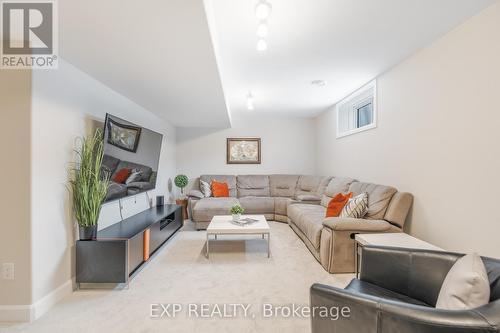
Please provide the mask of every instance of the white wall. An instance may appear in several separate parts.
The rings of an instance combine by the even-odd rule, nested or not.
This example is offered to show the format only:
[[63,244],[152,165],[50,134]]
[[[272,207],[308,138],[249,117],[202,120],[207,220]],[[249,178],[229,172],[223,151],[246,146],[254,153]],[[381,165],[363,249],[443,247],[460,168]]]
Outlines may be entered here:
[[[58,70],[50,71],[36,71],[33,75],[32,110],[32,209],[31,213],[32,241],[32,284],[33,292],[32,301],[36,302],[60,286],[67,285],[74,274],[74,247],[77,228],[71,213],[69,194],[66,188],[68,177],[67,170],[74,158],[73,150],[76,138],[91,132],[97,122],[103,122],[107,112],[163,134],[163,142],[156,190],[149,193],[152,198],[156,193],[168,195],[168,183],[175,173],[175,129],[167,122],[159,118],[123,96],[115,92],[65,61],[60,60]],[[108,224],[119,220],[118,202],[105,205],[100,223]],[[134,200],[129,200],[131,206]]]
[[0,193],[0,270],[3,263],[15,263],[15,280],[4,280],[0,275],[0,322],[10,319],[25,320],[26,318],[18,315],[9,305],[21,306],[30,303],[31,297],[31,259],[30,202],[30,190],[31,170],[30,161],[31,139],[30,131],[31,115],[30,111],[31,97],[31,71],[0,70],[0,123],[2,127],[0,134],[0,141],[2,145],[0,157],[0,174],[2,174],[2,189]]
[[460,251],[477,251],[484,255],[499,257],[498,235],[500,231],[500,219],[495,207],[499,206],[500,172],[500,156],[498,150],[500,139],[500,105],[496,99],[500,91],[500,3],[497,3],[409,59],[378,78],[378,128],[339,139],[335,138],[335,112],[333,108],[317,118],[317,135],[318,173],[353,177],[366,181],[396,186],[401,190],[413,193],[415,198],[412,220],[408,230],[413,234],[446,249]]
[[[290,118],[275,116],[264,116],[260,114],[249,113],[232,115],[232,129],[177,128],[177,172],[185,174],[190,178],[198,177],[202,174],[267,174],[276,173],[313,174],[315,170],[314,132],[315,128],[314,119],[302,118]],[[226,141],[228,137],[261,137],[262,163],[259,165],[230,165],[226,164]]]

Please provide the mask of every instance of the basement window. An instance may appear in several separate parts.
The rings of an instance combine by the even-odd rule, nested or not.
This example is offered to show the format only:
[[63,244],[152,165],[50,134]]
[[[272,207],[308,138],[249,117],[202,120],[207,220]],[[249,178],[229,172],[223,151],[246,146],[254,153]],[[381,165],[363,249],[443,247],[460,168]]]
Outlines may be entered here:
[[336,137],[339,138],[364,131],[376,127],[376,81],[371,82],[355,92],[337,103],[336,107],[337,121],[337,132]]

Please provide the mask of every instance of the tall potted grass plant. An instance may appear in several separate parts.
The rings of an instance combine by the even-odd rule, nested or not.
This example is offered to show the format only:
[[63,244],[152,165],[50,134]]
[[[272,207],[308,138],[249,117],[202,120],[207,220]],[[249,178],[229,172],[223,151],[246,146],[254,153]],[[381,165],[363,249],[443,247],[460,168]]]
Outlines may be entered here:
[[109,173],[103,173],[101,169],[103,157],[103,136],[101,130],[97,130],[93,135],[79,139],[75,151],[77,156],[77,160],[71,170],[71,176],[70,185],[72,192],[74,214],[79,226],[79,236],[80,240],[88,240],[95,239],[97,235],[97,226],[102,204],[105,200],[109,184]]

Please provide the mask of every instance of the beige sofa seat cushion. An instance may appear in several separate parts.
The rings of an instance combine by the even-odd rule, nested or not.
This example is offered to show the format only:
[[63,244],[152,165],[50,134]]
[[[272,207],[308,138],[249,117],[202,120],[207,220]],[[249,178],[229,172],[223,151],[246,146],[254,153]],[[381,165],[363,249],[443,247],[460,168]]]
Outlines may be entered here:
[[269,181],[269,176],[265,175],[237,175],[237,189],[238,197],[253,196],[268,197],[270,196]]
[[271,196],[276,197],[290,197],[290,198],[294,197],[299,177],[298,175],[270,175],[269,178],[270,188],[270,192]]
[[291,203],[297,202],[291,198],[283,197],[276,197],[274,198],[275,204],[275,214],[283,216],[287,216],[287,209],[288,205],[293,204]]
[[402,230],[395,226],[384,220],[368,220],[364,219],[350,218],[331,217],[329,218],[325,218],[322,223],[325,226],[333,230],[338,231],[368,232],[402,232]]
[[296,227],[304,234],[317,251],[320,246],[321,231],[323,228],[323,220],[325,219],[326,209],[320,205],[302,204],[292,204],[288,206],[288,211],[287,213],[289,218]]
[[238,199],[242,207],[245,209],[244,214],[274,214],[275,210],[275,198],[269,197],[257,197],[249,196],[247,197],[242,197]]
[[355,179],[349,178],[335,177],[330,180],[325,190],[321,200],[321,204],[323,207],[327,207],[332,198],[339,193],[343,193],[345,194],[349,192],[349,188],[352,183],[356,181]]
[[360,194],[364,192],[368,192],[368,209],[366,215],[363,217],[366,219],[370,219],[379,220],[384,218],[386,211],[391,200],[393,196],[397,191],[394,187],[369,183],[359,182],[355,182],[350,185],[349,190],[355,196]]
[[206,182],[211,185],[212,180],[214,180],[218,182],[224,182],[228,184],[229,191],[230,193],[230,197],[236,197],[237,195],[236,182],[236,176],[232,175],[201,175],[199,179]]
[[199,200],[193,205],[192,210],[192,217],[195,222],[206,222],[210,221],[216,215],[230,215],[230,211],[231,207],[239,203],[238,199],[230,197],[228,198],[219,198],[212,197],[208,198],[204,198]]

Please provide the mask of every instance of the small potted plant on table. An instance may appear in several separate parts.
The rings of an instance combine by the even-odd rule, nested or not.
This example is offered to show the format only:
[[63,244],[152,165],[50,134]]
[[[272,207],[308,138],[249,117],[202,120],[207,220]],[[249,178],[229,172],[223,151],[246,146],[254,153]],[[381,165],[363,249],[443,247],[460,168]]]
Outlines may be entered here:
[[183,208],[183,219],[187,219],[188,218],[187,209],[188,202],[184,194],[184,189],[188,184],[189,179],[186,175],[180,174],[174,178],[174,182],[177,187],[180,188],[181,193],[181,197],[180,198],[176,200],[176,204],[182,206]]
[[237,204],[232,207],[230,211],[232,215],[232,219],[234,222],[238,222],[241,218],[241,215],[244,211],[244,209],[241,205]]

